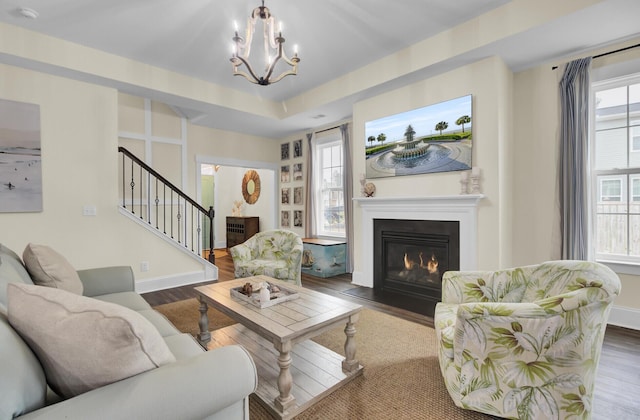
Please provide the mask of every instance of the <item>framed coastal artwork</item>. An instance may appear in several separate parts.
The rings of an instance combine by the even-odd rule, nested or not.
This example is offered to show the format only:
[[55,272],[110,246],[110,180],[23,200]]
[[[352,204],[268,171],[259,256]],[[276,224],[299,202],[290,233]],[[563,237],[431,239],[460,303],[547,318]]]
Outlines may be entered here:
[[454,171],[462,171],[471,169],[472,161],[472,95],[467,95],[462,97],[374,120],[365,123],[365,142],[366,178],[377,178]]
[[43,208],[42,199],[41,144],[40,119],[40,110],[39,105],[0,99],[0,183],[0,212],[6,213],[17,212],[41,212]]

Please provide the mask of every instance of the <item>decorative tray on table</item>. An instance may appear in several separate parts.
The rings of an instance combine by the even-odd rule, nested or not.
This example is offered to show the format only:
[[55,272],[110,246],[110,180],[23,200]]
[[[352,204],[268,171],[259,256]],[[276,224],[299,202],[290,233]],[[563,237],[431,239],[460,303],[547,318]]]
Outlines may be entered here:
[[[248,282],[244,286],[232,288],[230,290],[231,296],[247,302],[261,309],[276,305],[288,301],[296,299],[299,297],[299,293],[295,292],[294,290],[267,282],[253,283]],[[260,292],[264,284],[266,284],[269,291],[270,300],[263,302],[260,298],[261,294]]]

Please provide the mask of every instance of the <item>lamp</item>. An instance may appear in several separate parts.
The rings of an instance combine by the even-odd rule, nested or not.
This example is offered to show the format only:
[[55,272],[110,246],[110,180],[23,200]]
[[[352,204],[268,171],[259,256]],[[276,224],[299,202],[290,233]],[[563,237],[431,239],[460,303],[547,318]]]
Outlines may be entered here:
[[[238,35],[238,29],[236,24],[233,51],[231,60],[233,67],[234,76],[239,75],[244,77],[252,83],[266,86],[267,85],[277,82],[286,76],[297,74],[297,65],[300,60],[297,54],[297,49],[294,45],[294,55],[290,60],[286,55],[282,46],[285,40],[282,36],[282,26],[280,22],[276,37],[275,23],[275,19],[268,8],[264,6],[264,0],[262,0],[262,6],[256,7],[248,20],[246,35],[246,40]],[[250,53],[252,40],[256,24],[259,18],[263,24],[264,47],[265,57],[265,71],[264,76],[258,76],[248,61]],[[271,78],[276,65],[281,59],[291,67],[273,79]],[[246,72],[239,69],[242,65],[246,66]]]

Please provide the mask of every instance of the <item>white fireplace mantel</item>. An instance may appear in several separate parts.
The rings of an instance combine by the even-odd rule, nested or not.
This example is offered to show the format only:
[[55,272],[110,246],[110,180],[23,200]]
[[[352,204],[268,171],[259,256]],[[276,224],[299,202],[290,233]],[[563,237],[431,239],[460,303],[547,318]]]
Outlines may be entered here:
[[362,223],[361,227],[362,243],[362,267],[353,273],[353,283],[362,286],[373,287],[374,254],[373,221],[377,219],[424,220],[458,221],[460,234],[460,270],[473,270],[477,268],[477,210],[480,200],[485,196],[481,194],[470,194],[468,195],[434,196],[428,197],[368,197],[354,198],[353,201],[358,204],[359,208],[354,208],[355,213],[360,211]]

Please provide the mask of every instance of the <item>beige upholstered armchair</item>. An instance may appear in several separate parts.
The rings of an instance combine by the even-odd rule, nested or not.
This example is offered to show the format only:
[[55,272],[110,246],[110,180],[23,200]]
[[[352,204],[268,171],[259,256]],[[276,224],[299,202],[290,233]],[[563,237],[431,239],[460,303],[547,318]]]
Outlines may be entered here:
[[271,230],[258,233],[242,244],[234,246],[230,250],[234,265],[235,277],[241,278],[259,275],[266,275],[278,279],[301,285],[301,266],[303,247],[302,240],[296,233],[286,230]]
[[590,418],[596,373],[607,321],[613,300],[620,293],[620,281],[617,275],[603,264],[580,261],[553,261],[540,264],[492,272],[447,272],[443,275],[442,300],[436,307],[434,319],[439,345],[439,362],[448,392],[457,406],[501,417],[525,419],[541,419]]

